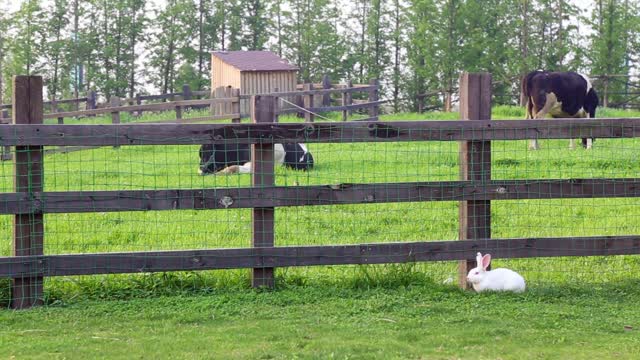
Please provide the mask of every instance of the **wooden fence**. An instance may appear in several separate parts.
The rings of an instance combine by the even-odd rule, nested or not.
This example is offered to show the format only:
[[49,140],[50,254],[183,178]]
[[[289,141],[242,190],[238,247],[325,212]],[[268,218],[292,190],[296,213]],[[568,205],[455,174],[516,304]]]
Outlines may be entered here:
[[[227,87],[222,87],[214,90],[212,98],[192,100],[188,99],[157,103],[129,105],[122,104],[132,103],[132,99],[122,99],[118,97],[111,97],[109,105],[91,109],[63,112],[44,113],[44,119],[57,119],[57,124],[65,124],[65,118],[78,118],[109,114],[112,124],[121,124],[121,113],[125,112],[139,114],[145,112],[175,111],[175,119],[157,121],[153,123],[192,123],[230,119],[232,123],[240,123],[242,117],[248,116],[240,113],[240,101],[249,101],[253,95],[240,95],[240,90]],[[283,110],[279,110],[279,114],[294,113],[298,112],[309,122],[313,122],[317,113],[336,111],[342,111],[342,121],[347,121],[354,110],[364,109],[368,110],[369,118],[359,120],[377,120],[379,112],[379,107],[384,101],[378,101],[379,84],[377,80],[372,80],[370,85],[354,85],[350,84],[325,87],[317,90],[313,84],[304,84],[304,90],[297,91],[257,94],[263,96],[276,96],[280,98],[297,97],[304,100],[299,101],[300,108],[295,107]],[[189,97],[193,95],[203,96],[204,92],[191,92],[186,84],[182,93],[138,97],[136,101],[145,100],[170,99],[177,95]],[[183,119],[183,110],[188,108],[211,108],[211,115],[202,117]],[[66,152],[77,151],[89,148],[95,148],[95,146],[83,147],[63,147],[47,150],[47,152]],[[12,156],[8,146],[2,146],[0,150],[0,161],[10,160]],[[334,94],[341,94],[341,106],[332,106],[328,96]],[[367,94],[368,100],[353,102],[352,93],[363,92]],[[7,124],[11,121],[5,109],[0,123]],[[325,101],[328,105],[324,106]]]
[[[277,123],[277,96],[254,96],[253,101],[252,123],[230,124],[72,125],[42,125],[41,79],[37,77],[19,77],[15,79],[16,108],[13,125],[0,126],[0,145],[16,146],[15,192],[0,193],[0,213],[15,215],[13,256],[0,257],[0,277],[12,278],[12,308],[25,308],[42,303],[42,277],[55,276],[242,268],[253,268],[253,286],[273,286],[275,267],[347,264],[370,264],[452,260],[460,260],[459,285],[466,287],[465,275],[477,251],[488,252],[499,258],[640,254],[640,236],[491,239],[491,202],[500,200],[624,197],[640,197],[640,178],[491,180],[491,140],[556,139],[588,137],[605,138],[640,138],[640,119],[580,119],[536,120],[490,120],[490,74],[464,74],[461,78],[461,121],[427,121],[296,123]],[[43,189],[43,146],[97,146],[202,144],[216,142],[251,144],[255,169],[250,187],[189,189],[49,192]],[[57,255],[44,255],[43,215],[49,213],[101,212],[224,209],[253,208],[253,247],[248,248]],[[274,186],[273,142],[341,143],[364,142],[402,142],[406,141],[460,141],[460,180],[409,183],[335,184],[304,186]],[[277,207],[410,202],[417,201],[459,201],[459,240],[447,241],[320,246],[275,246],[274,215]]]

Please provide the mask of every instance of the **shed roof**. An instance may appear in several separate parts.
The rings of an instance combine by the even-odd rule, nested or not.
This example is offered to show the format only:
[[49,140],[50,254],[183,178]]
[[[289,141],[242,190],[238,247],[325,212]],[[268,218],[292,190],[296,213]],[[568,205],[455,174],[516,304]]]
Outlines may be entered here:
[[214,51],[212,54],[220,59],[224,62],[242,71],[296,71],[300,68],[290,64],[285,60],[279,57],[274,53],[267,51]]

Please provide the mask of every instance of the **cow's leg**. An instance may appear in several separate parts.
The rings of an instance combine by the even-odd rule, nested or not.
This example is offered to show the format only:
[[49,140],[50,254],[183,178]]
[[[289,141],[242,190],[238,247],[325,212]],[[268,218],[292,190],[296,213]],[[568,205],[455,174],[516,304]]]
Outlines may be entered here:
[[[525,118],[526,120],[533,119],[533,104],[531,99],[528,99],[526,105],[526,114]],[[530,139],[529,144],[529,149],[534,150],[538,150],[539,148],[538,140],[536,139]]]
[[[553,93],[547,93],[544,102],[544,106],[535,114],[534,119],[544,119],[549,113],[552,108],[557,102],[557,96]],[[537,139],[533,139],[530,145],[530,149],[534,150],[538,150],[540,147]]]
[[536,113],[535,118],[536,119],[544,119],[551,109],[557,102],[557,98],[555,94],[551,92],[546,94],[546,97],[544,106]]
[[231,174],[242,174],[251,173],[251,162],[248,162],[243,165],[232,165],[225,168],[215,173],[216,175]]
[[593,144],[593,138],[586,138],[584,142],[584,147],[587,149],[591,149]]
[[531,139],[529,145],[529,149],[532,150],[539,150],[540,148],[538,141],[538,139]]
[[573,150],[576,149],[576,143],[575,139],[571,138],[569,144],[569,149]]

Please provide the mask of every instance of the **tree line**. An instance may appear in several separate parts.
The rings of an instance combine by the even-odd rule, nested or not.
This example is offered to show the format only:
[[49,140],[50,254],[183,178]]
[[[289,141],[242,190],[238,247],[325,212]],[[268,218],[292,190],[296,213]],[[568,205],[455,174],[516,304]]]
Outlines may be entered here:
[[589,9],[583,9],[566,0],[201,0],[169,0],[152,2],[147,0],[23,0],[18,9],[9,12],[7,3],[0,5],[0,100],[11,101],[10,78],[16,74],[39,74],[44,77],[48,99],[75,97],[93,89],[105,96],[132,97],[151,88],[163,93],[174,92],[187,83],[194,89],[206,89],[210,83],[210,52],[216,50],[271,50],[300,67],[299,81],[318,81],[326,74],[336,81],[348,79],[362,84],[373,78],[381,79],[386,97],[393,99],[395,110],[415,110],[417,95],[440,89],[445,96],[430,99],[450,106],[460,71],[487,71],[493,73],[494,93],[515,92],[522,74],[534,69],[571,70],[604,76],[598,84],[612,94],[611,99],[631,85],[615,76],[638,73],[640,66],[640,0],[592,0]]

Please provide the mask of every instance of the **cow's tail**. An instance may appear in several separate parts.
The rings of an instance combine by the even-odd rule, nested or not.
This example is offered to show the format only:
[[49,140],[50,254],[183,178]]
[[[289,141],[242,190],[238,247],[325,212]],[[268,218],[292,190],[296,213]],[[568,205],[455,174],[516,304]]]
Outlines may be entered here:
[[[587,113],[589,118],[595,118],[596,114],[596,109],[599,104],[599,99],[597,93],[592,87],[588,92],[584,102],[584,108]],[[582,137],[582,146],[587,149],[587,139]],[[595,140],[595,138],[592,138],[592,144]]]
[[531,97],[531,91],[530,86],[532,78],[536,75],[540,73],[540,71],[533,71],[522,77],[521,82],[521,90],[523,102],[521,105],[525,106],[526,118],[533,118],[532,110]]
[[543,73],[543,71],[537,70],[533,71],[522,77],[521,86],[521,91],[525,98],[527,98],[531,96],[530,91],[530,86],[532,78],[539,74]]
[[598,96],[596,92],[592,87],[587,94],[584,105],[585,109],[589,115],[589,118],[595,118],[596,110],[597,106],[599,106],[599,100]]

